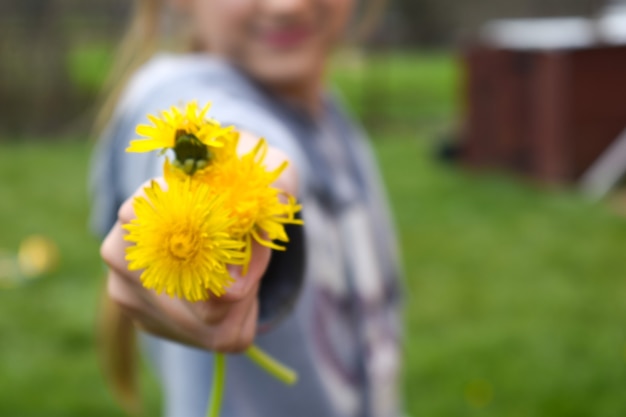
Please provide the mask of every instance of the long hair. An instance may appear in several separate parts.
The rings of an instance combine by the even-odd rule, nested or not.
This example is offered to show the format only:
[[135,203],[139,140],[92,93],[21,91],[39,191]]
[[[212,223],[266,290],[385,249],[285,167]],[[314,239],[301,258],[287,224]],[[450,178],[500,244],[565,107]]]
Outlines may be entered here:
[[[112,115],[120,96],[132,74],[151,57],[151,56],[163,43],[164,10],[168,0],[136,0],[131,20],[116,55],[114,64],[105,84],[104,98],[95,125],[95,132],[102,132]],[[130,415],[138,415],[141,410],[141,403],[138,392],[137,371],[136,337],[133,323],[109,297],[105,290],[100,304],[99,335],[100,356],[104,373],[118,402]],[[359,41],[366,37],[374,28],[385,7],[387,0],[367,0],[367,4],[362,7],[359,14],[359,20],[351,32],[357,34],[350,41]],[[178,39],[177,49],[198,49],[193,43],[193,39],[183,34],[174,34]]]
[[116,400],[129,415],[139,415],[142,409],[139,394],[137,375],[136,336],[134,326],[130,318],[124,314],[117,304],[112,301],[106,290],[103,290],[99,308],[98,343],[102,369]]

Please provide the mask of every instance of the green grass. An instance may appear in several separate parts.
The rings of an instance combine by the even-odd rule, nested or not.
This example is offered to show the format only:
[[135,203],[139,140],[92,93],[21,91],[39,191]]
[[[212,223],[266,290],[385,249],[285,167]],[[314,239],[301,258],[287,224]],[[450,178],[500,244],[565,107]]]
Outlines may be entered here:
[[[477,176],[432,163],[427,142],[418,138],[379,137],[376,144],[401,233],[406,269],[405,387],[408,409],[412,416],[614,416],[626,414],[623,389],[626,384],[626,255],[626,221],[569,193],[542,191],[517,182],[492,176]],[[80,143],[43,144],[0,146],[0,248],[15,248],[24,236],[37,232],[54,238],[62,252],[61,268],[51,276],[23,287],[0,292],[0,415],[41,416],[121,416],[99,374],[94,337],[95,307],[102,284],[102,268],[98,258],[97,241],[85,231],[87,209],[84,180],[89,147]],[[146,378],[150,415],[157,415],[159,393],[152,379]]]
[[415,140],[381,140],[376,142],[394,206],[403,246],[407,277],[406,300],[405,391],[412,416],[609,416],[626,415],[626,401],[623,394],[626,378],[626,220],[569,192],[547,192],[507,179],[494,176],[478,176],[437,165],[430,160],[423,141]]
[[449,124],[450,116],[456,109],[458,100],[459,74],[453,56],[448,53],[413,54],[396,52],[388,54],[366,55],[356,55],[345,52],[338,54],[333,63],[331,81],[340,88],[341,95],[350,106],[355,116],[362,120],[366,127],[380,131],[404,129],[418,129],[423,130],[428,127],[437,127]]
[[[412,417],[609,417],[626,415],[626,220],[601,205],[594,205],[568,190],[543,190],[515,180],[495,175],[476,175],[432,161],[431,123],[449,123],[454,106],[455,71],[449,56],[400,56],[391,58],[389,70],[377,57],[375,65],[353,68],[343,60],[335,73],[356,113],[364,117],[372,110],[361,102],[366,87],[358,82],[392,72],[405,81],[393,81],[391,91],[376,85],[385,96],[381,103],[402,102],[407,106],[379,107],[386,120],[376,126],[374,143],[393,204],[404,255],[406,286],[404,389],[408,411]],[[122,416],[107,389],[98,368],[94,328],[96,307],[103,282],[103,269],[98,257],[98,243],[86,230],[88,208],[85,181],[90,146],[79,142],[0,143],[0,248],[15,250],[22,238],[34,233],[51,236],[61,248],[60,270],[29,285],[0,292],[0,416]],[[159,394],[157,385],[144,368],[143,376],[149,416],[158,416]]]
[[[83,143],[29,143],[0,146],[0,248],[15,251],[21,239],[32,234],[43,234],[53,239],[59,247],[61,254],[60,268],[52,274],[25,286],[0,291],[0,416],[122,416],[108,392],[100,374],[95,345],[95,322],[96,308],[103,283],[104,270],[98,258],[98,241],[86,231],[87,215],[87,202],[85,178],[88,158],[88,146]],[[152,402],[156,407],[156,394],[151,394]],[[157,415],[153,405],[151,415]]]

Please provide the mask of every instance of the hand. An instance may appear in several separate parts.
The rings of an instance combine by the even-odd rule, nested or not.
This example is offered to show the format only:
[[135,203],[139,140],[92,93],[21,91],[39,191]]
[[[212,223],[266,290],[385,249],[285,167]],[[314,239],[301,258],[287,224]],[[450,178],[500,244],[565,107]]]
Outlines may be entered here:
[[[218,352],[239,352],[245,350],[253,341],[255,335],[259,304],[257,297],[261,279],[269,263],[272,250],[254,242],[252,248],[252,255],[247,274],[243,277],[241,267],[230,266],[229,269],[235,281],[227,290],[226,294],[219,298],[213,297],[206,301],[192,303],[185,300],[157,294],[144,288],[140,280],[141,271],[129,271],[124,249],[130,244],[122,239],[125,233],[122,226],[134,219],[133,201],[135,197],[144,194],[145,183],[121,207],[118,214],[118,220],[101,245],[101,256],[109,267],[107,286],[109,296],[141,329],[158,336],[190,345]],[[275,186],[293,195],[297,195],[297,176],[294,168],[290,165],[276,182]],[[283,153],[270,147],[265,161],[268,169],[273,169],[287,159]],[[258,140],[253,134],[241,133],[238,152],[244,153],[253,148]]]

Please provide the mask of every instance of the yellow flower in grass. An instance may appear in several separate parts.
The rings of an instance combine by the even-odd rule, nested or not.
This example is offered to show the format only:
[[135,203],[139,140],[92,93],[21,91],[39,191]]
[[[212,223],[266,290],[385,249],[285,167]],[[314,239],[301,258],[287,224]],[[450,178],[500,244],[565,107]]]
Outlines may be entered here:
[[226,289],[233,281],[227,269],[227,264],[241,265],[245,262],[244,244],[241,240],[231,236],[229,232],[235,220],[222,197],[211,192],[210,188],[203,184],[192,184],[192,179],[185,181],[169,181],[167,190],[162,189],[155,181],[145,189],[147,197],[139,197],[134,200],[136,218],[124,227],[128,232],[124,239],[136,243],[128,248],[126,258],[129,262],[129,270],[144,270],[141,275],[141,281],[146,288],[153,289],[158,293],[163,293],[192,301],[207,300],[210,292],[217,296],[223,295]]
[[174,106],[168,111],[163,111],[160,118],[149,114],[148,117],[153,125],[139,125],[136,130],[137,134],[145,138],[131,141],[127,152],[146,152],[163,149],[174,148],[180,140],[197,140],[201,144],[211,147],[223,147],[223,136],[232,130],[233,126],[223,127],[216,121],[207,119],[206,115],[210,107],[210,102],[200,110],[196,102],[189,102],[183,111]]

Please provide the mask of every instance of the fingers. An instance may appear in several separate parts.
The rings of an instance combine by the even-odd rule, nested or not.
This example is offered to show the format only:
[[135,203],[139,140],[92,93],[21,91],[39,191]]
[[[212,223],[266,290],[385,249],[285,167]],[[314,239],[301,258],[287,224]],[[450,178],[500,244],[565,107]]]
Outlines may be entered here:
[[125,277],[139,284],[140,280],[141,271],[128,271],[128,263],[126,260],[126,248],[131,244],[123,239],[125,232],[122,227],[120,221],[118,221],[105,238],[101,246],[100,251],[101,257],[109,267],[120,275]]
[[123,239],[126,232],[123,230],[122,225],[130,222],[135,216],[133,205],[135,197],[145,195],[144,188],[150,184],[146,182],[136,190],[136,192],[124,202],[118,211],[118,220],[105,238],[100,248],[100,253],[102,258],[109,267],[124,276],[128,276],[138,282],[141,271],[132,272],[128,270],[128,263],[125,258],[126,252],[126,248],[131,244]]
[[205,347],[211,350],[228,353],[240,352],[246,349],[253,341],[256,331],[256,325],[258,313],[258,301],[256,295],[258,288],[258,284],[252,293],[247,297],[239,302],[233,303],[225,310],[209,302],[203,303],[196,303],[190,304],[190,308],[195,314],[199,315],[202,320],[209,321],[218,317],[213,310],[222,311],[227,313],[220,317],[213,323],[209,325],[211,332],[205,340]]
[[229,317],[238,317],[244,315],[249,307],[257,299],[259,286],[258,281],[248,292],[245,296],[236,300],[233,299],[225,300],[221,297],[213,297],[206,301],[192,302],[187,302],[190,311],[204,324],[210,326],[219,326],[226,321],[231,320]]
[[[179,300],[185,304],[195,320],[188,318],[181,325],[187,329],[188,334],[195,335],[200,346],[210,350],[229,353],[240,352],[244,350],[251,344],[255,337],[258,312],[258,293],[261,278],[268,266],[271,253],[270,249],[254,242],[252,250],[252,257],[247,274],[242,276],[242,268],[231,266],[229,270],[236,281],[223,297],[213,297],[206,301],[192,303]],[[195,330],[197,323],[201,323],[203,330],[202,332]],[[165,311],[170,315],[173,315],[173,311]],[[163,308],[167,310],[167,306]]]
[[145,290],[140,284],[128,279],[111,269],[108,275],[107,288],[109,296],[120,308],[140,329],[157,336],[202,348],[208,348],[204,342],[214,336],[214,332],[191,313],[181,300],[162,295],[156,295]]
[[252,305],[256,300],[261,279],[267,268],[271,254],[271,250],[255,242],[253,244],[252,257],[247,274],[242,276],[242,267],[238,266],[229,266],[229,271],[235,281],[227,290],[226,294],[220,297],[211,296],[208,301],[189,303],[189,307],[196,317],[205,324],[211,326],[219,325],[222,322],[230,315],[237,315],[241,309],[243,304]]
[[256,333],[258,319],[259,305],[258,298],[255,298],[240,328],[239,337],[235,346],[236,347],[235,352],[241,352],[248,348],[254,341]]
[[244,276],[242,266],[228,265],[229,272],[235,281],[231,286],[227,288],[226,293],[216,301],[225,303],[236,302],[248,296],[262,278],[266,271],[271,257],[271,249],[264,246],[253,240],[251,250],[251,258]]
[[206,302],[190,303],[164,295],[158,295],[142,287],[139,271],[128,271],[125,259],[125,249],[128,245],[123,239],[124,233],[119,220],[104,241],[101,248],[102,257],[110,268],[108,276],[108,292],[113,301],[142,329],[154,335],[211,350],[223,352],[240,352],[249,346],[255,335],[258,310],[257,294],[260,280],[269,262],[270,250],[255,243],[248,273],[243,276],[241,267],[231,267],[231,272],[237,281],[232,291],[222,298],[213,298]]
[[[184,343],[222,352],[239,352],[247,348],[254,339],[259,308],[258,295],[260,281],[268,266],[272,251],[253,240],[251,251],[251,258],[245,275],[241,267],[230,266],[229,271],[235,281],[221,298],[214,297],[205,302],[192,303],[156,294],[152,291],[147,291],[141,284],[141,271],[129,271],[126,259],[126,248],[131,244],[124,240],[125,232],[122,226],[135,219],[134,201],[137,196],[145,196],[144,189],[150,186],[150,182],[146,182],[122,205],[118,213],[118,221],[106,237],[101,247],[101,256],[110,268],[108,287],[111,298],[143,329],[156,335]],[[297,176],[294,168],[290,165],[276,181],[275,186],[293,195],[297,194]],[[265,159],[266,166],[271,170],[280,166],[287,159],[286,155],[274,148],[270,148]],[[242,133],[242,144],[250,149],[258,142],[258,138]],[[166,187],[164,180],[157,180],[162,188]]]
[[107,289],[110,297],[142,330],[157,336],[206,349],[216,351],[230,353],[243,351],[251,344],[255,336],[258,311],[258,303],[257,296],[259,283],[249,290],[248,295],[239,301],[227,303],[214,299],[205,302],[191,303],[164,295],[157,295],[144,289],[139,282],[134,281],[111,269],[108,275]]
[[122,275],[139,282],[141,271],[129,271],[126,259],[126,248],[132,244],[124,240],[125,232],[121,225],[127,224],[136,217],[133,205],[136,197],[145,197],[145,188],[150,186],[152,181],[155,181],[163,188],[167,186],[163,178],[158,178],[143,183],[135,192],[135,193],[124,202],[118,211],[118,220],[114,226],[105,238],[100,249],[101,256],[107,265]]
[[126,315],[134,321],[136,325],[146,331],[155,335],[171,339],[184,340],[188,343],[192,343],[192,340],[187,338],[183,333],[177,330],[177,326],[173,326],[169,321],[146,295],[136,284],[129,280],[124,278],[111,269],[108,275],[107,288],[109,296],[119,307]]

